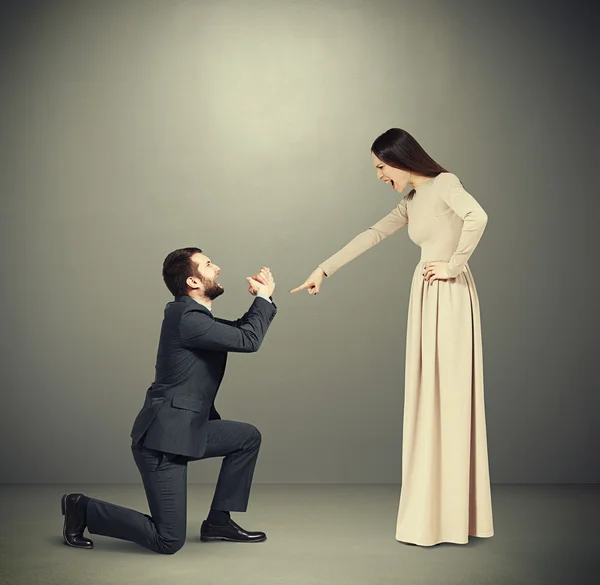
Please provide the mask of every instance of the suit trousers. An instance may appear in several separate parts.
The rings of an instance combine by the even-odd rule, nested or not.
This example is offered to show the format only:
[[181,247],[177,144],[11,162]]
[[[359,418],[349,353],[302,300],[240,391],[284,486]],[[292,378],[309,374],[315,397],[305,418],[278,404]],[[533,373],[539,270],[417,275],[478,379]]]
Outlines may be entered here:
[[[187,520],[187,466],[190,458],[148,449],[139,442],[131,446],[133,456],[142,478],[151,516],[133,510],[96,499],[90,498],[87,507],[87,529],[92,534],[97,534],[134,542],[150,550],[164,554],[172,554],[180,550],[186,540]],[[245,512],[247,508],[254,471],[261,442],[260,432],[251,424],[225,420],[212,420],[207,423],[208,435],[206,452],[201,459],[224,456],[213,499],[211,509],[226,511]]]

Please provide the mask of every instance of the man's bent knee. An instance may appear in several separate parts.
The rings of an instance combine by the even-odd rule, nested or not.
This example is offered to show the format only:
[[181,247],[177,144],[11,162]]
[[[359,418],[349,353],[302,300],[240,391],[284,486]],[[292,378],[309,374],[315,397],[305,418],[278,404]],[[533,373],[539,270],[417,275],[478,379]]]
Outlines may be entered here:
[[157,552],[161,554],[170,555],[174,554],[183,548],[186,539],[184,537],[171,540],[159,540]]
[[251,431],[249,436],[248,443],[251,446],[257,446],[261,444],[262,440],[262,436],[259,430],[255,426],[251,425],[250,426],[250,431]]

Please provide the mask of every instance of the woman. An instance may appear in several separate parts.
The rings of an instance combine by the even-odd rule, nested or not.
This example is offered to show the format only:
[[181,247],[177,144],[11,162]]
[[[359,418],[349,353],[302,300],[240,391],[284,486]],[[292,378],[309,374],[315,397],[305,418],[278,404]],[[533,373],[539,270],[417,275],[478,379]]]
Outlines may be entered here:
[[309,294],[318,294],[325,276],[330,277],[343,266],[407,224],[409,237],[421,248],[421,260],[413,275],[409,308],[406,352],[402,474],[402,484],[396,534],[397,541],[425,546],[448,542],[466,544],[469,536],[491,537],[493,529],[483,390],[482,348],[479,303],[474,281],[467,262],[481,238],[487,222],[487,215],[454,174],[448,172],[430,157],[409,133],[400,129],[390,129],[375,140],[371,150],[378,177],[401,194],[409,183],[413,188],[388,215],[353,239],[338,252],[320,264],[303,284],[290,292],[306,289]]

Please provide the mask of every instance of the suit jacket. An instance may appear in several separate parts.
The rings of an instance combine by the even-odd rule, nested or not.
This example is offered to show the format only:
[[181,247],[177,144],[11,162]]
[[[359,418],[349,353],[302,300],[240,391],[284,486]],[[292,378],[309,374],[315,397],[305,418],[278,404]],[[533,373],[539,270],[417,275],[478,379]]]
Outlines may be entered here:
[[155,381],[147,391],[143,407],[135,419],[131,433],[134,444],[140,442],[149,449],[200,459],[206,450],[207,420],[221,418],[214,407],[215,397],[224,376],[228,352],[257,352],[277,311],[276,305],[257,296],[248,310],[239,320],[229,321],[213,317],[211,311],[185,294],[166,305],[157,354]]

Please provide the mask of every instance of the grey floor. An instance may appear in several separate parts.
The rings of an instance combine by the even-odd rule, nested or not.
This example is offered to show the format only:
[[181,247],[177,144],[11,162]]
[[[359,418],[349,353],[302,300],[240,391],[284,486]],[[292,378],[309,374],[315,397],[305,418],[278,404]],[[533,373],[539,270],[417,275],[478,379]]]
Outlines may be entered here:
[[505,485],[492,486],[496,536],[489,539],[472,539],[468,545],[441,545],[425,549],[398,543],[394,537],[399,485],[254,485],[249,512],[233,516],[244,528],[266,530],[269,539],[261,544],[200,543],[197,529],[208,510],[213,488],[209,484],[189,485],[188,539],[184,548],[174,556],[160,556],[127,542],[95,536],[94,550],[75,550],[62,544],[62,519],[59,502],[62,492],[77,491],[148,513],[141,485],[0,485],[0,585],[38,584],[49,585],[101,584],[122,585],[393,585],[487,585],[580,585],[600,583],[600,548],[597,534],[600,506],[600,485],[575,486]]

